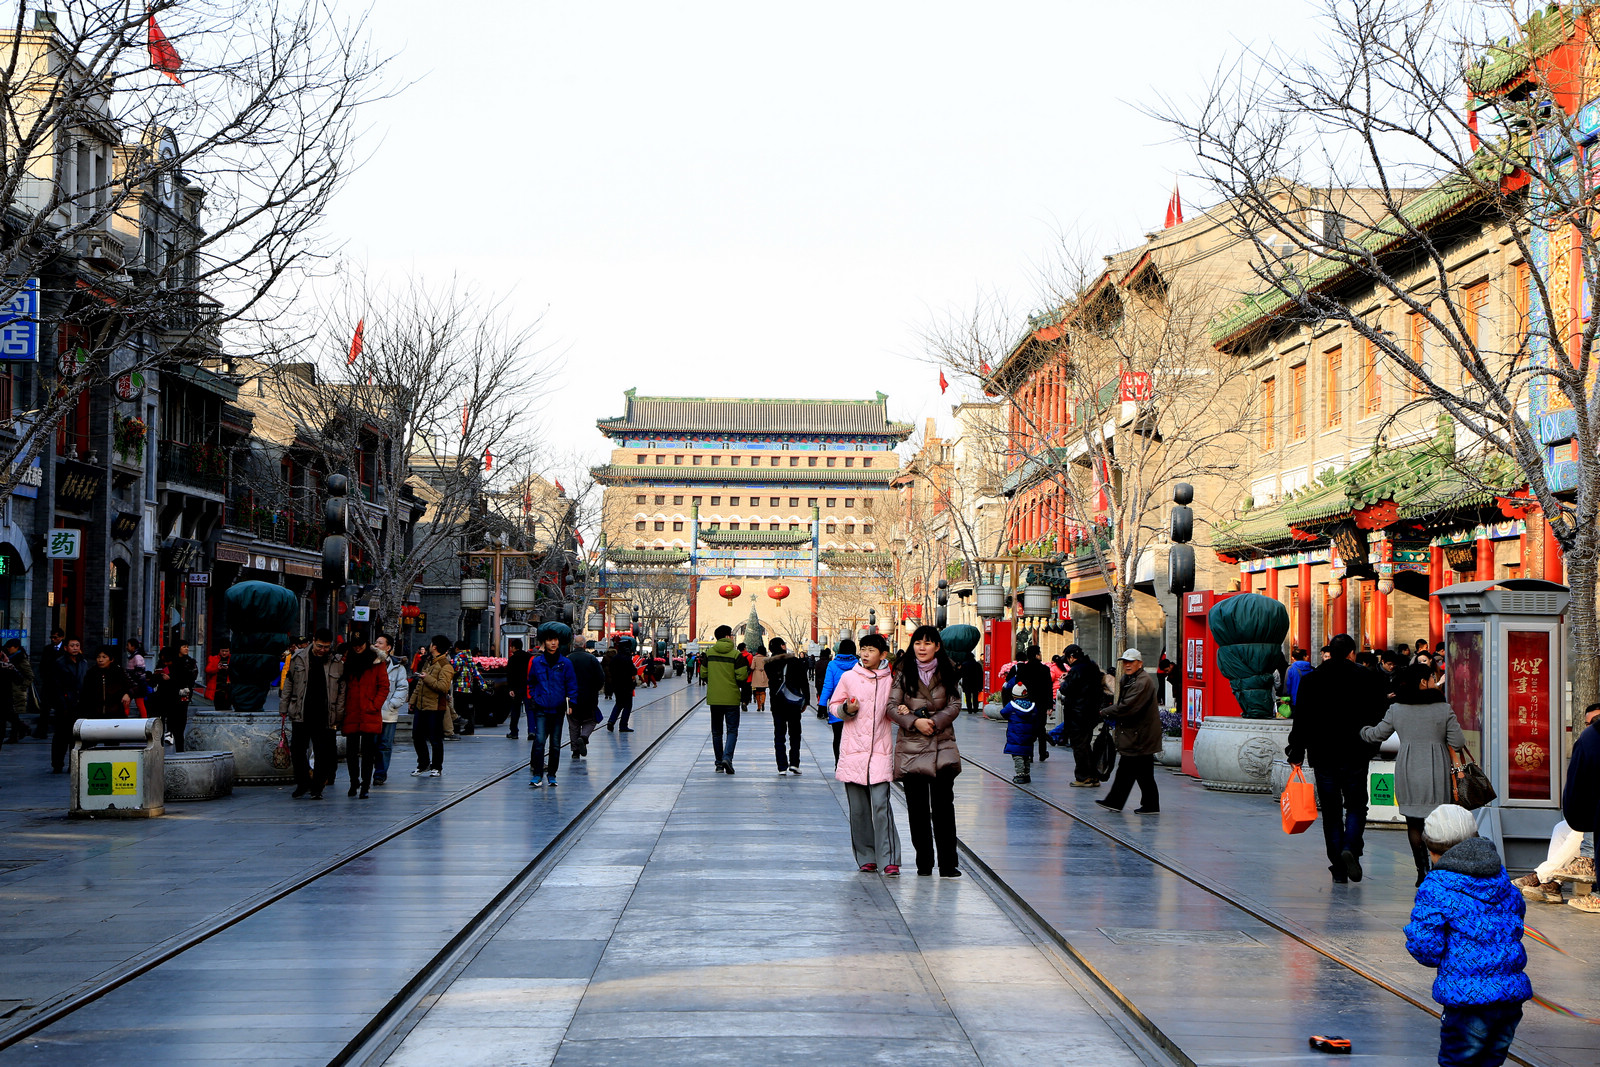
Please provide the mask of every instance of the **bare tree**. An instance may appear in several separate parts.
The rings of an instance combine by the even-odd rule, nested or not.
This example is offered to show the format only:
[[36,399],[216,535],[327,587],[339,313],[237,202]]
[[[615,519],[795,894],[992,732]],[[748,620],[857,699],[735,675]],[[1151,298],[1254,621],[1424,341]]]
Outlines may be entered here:
[[[1459,1],[1415,5],[1360,0],[1327,5],[1325,54],[1310,60],[1251,54],[1224,69],[1194,106],[1164,104],[1159,114],[1196,147],[1201,175],[1232,203],[1239,230],[1255,235],[1261,289],[1252,313],[1294,323],[1344,323],[1412,388],[1408,408],[1446,411],[1482,453],[1512,460],[1561,544],[1573,597],[1568,614],[1575,651],[1572,714],[1600,696],[1600,634],[1596,618],[1596,585],[1600,570],[1600,396],[1594,388],[1597,318],[1587,313],[1600,297],[1600,182],[1583,160],[1593,123],[1577,110],[1597,92],[1591,78],[1596,46],[1587,6]],[[1485,287],[1462,287],[1456,261],[1476,243],[1506,249],[1507,270]],[[1393,331],[1347,295],[1365,289],[1398,306],[1412,328]]]
[[0,295],[7,312],[6,343],[34,328],[40,350],[53,335],[60,352],[56,388],[35,390],[36,405],[10,427],[16,436],[0,447],[0,493],[9,491],[86,389],[122,374],[199,360],[215,352],[222,328],[241,341],[255,329],[278,323],[298,284],[330,251],[318,227],[326,205],[351,171],[360,107],[386,94],[384,62],[367,51],[362,17],[347,21],[316,0],[222,0],[179,7],[171,0],[56,0],[54,10],[20,0],[9,29],[0,32],[0,255],[8,264]]
[[[550,376],[535,344],[537,325],[513,326],[501,306],[457,285],[433,291],[418,280],[389,292],[352,288],[325,320],[318,359],[310,364],[286,358],[264,369],[276,390],[275,403],[294,424],[300,439],[319,456],[325,472],[350,475],[348,531],[352,555],[385,618],[396,618],[401,604],[426,571],[463,549],[480,547],[484,537],[519,525],[504,514],[507,497],[518,498],[537,443],[527,415]],[[573,526],[571,515],[554,516],[551,544]],[[352,329],[363,322],[363,349],[352,358]]]

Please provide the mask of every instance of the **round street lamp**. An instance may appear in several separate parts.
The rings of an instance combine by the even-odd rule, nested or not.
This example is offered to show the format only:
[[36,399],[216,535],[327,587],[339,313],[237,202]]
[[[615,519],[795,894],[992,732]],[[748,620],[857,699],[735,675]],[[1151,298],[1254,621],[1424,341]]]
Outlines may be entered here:
[[975,591],[975,610],[979,617],[987,619],[998,619],[1004,616],[1007,598],[1005,590],[1001,585],[992,582],[979,585]]

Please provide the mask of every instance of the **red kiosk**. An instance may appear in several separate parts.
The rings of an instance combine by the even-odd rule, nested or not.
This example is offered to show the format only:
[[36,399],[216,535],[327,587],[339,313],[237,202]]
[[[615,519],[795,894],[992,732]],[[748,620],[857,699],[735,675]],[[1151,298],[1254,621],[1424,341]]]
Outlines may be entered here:
[[1241,717],[1242,712],[1227,680],[1216,667],[1216,645],[1207,623],[1207,615],[1215,604],[1237,593],[1203,591],[1182,594],[1181,655],[1181,683],[1178,706],[1182,717],[1182,771],[1193,777],[1199,777],[1192,755],[1195,737],[1203,718],[1211,716]]

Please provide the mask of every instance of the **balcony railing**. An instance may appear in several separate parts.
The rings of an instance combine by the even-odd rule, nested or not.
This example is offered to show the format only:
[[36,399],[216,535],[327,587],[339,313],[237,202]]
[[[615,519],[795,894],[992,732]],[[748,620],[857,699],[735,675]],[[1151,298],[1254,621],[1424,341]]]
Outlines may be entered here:
[[223,494],[227,488],[229,463],[227,452],[218,445],[163,441],[158,445],[158,480],[177,483]]
[[288,508],[275,509],[266,505],[250,491],[236,491],[230,494],[225,507],[224,524],[229,528],[247,533],[262,541],[312,550],[320,548],[323,537],[323,527]]

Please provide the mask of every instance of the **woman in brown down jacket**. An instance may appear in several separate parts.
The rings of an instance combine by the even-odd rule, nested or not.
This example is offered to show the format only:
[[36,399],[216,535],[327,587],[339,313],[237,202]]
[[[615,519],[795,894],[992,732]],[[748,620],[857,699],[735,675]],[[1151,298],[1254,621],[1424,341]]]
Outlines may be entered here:
[[912,634],[911,655],[902,655],[896,669],[888,703],[888,713],[900,728],[895,750],[895,773],[903,785],[919,875],[931,875],[936,861],[942,877],[960,876],[953,799],[953,781],[962,767],[952,725],[961,710],[957,670],[943,649],[939,629],[923,624]]

